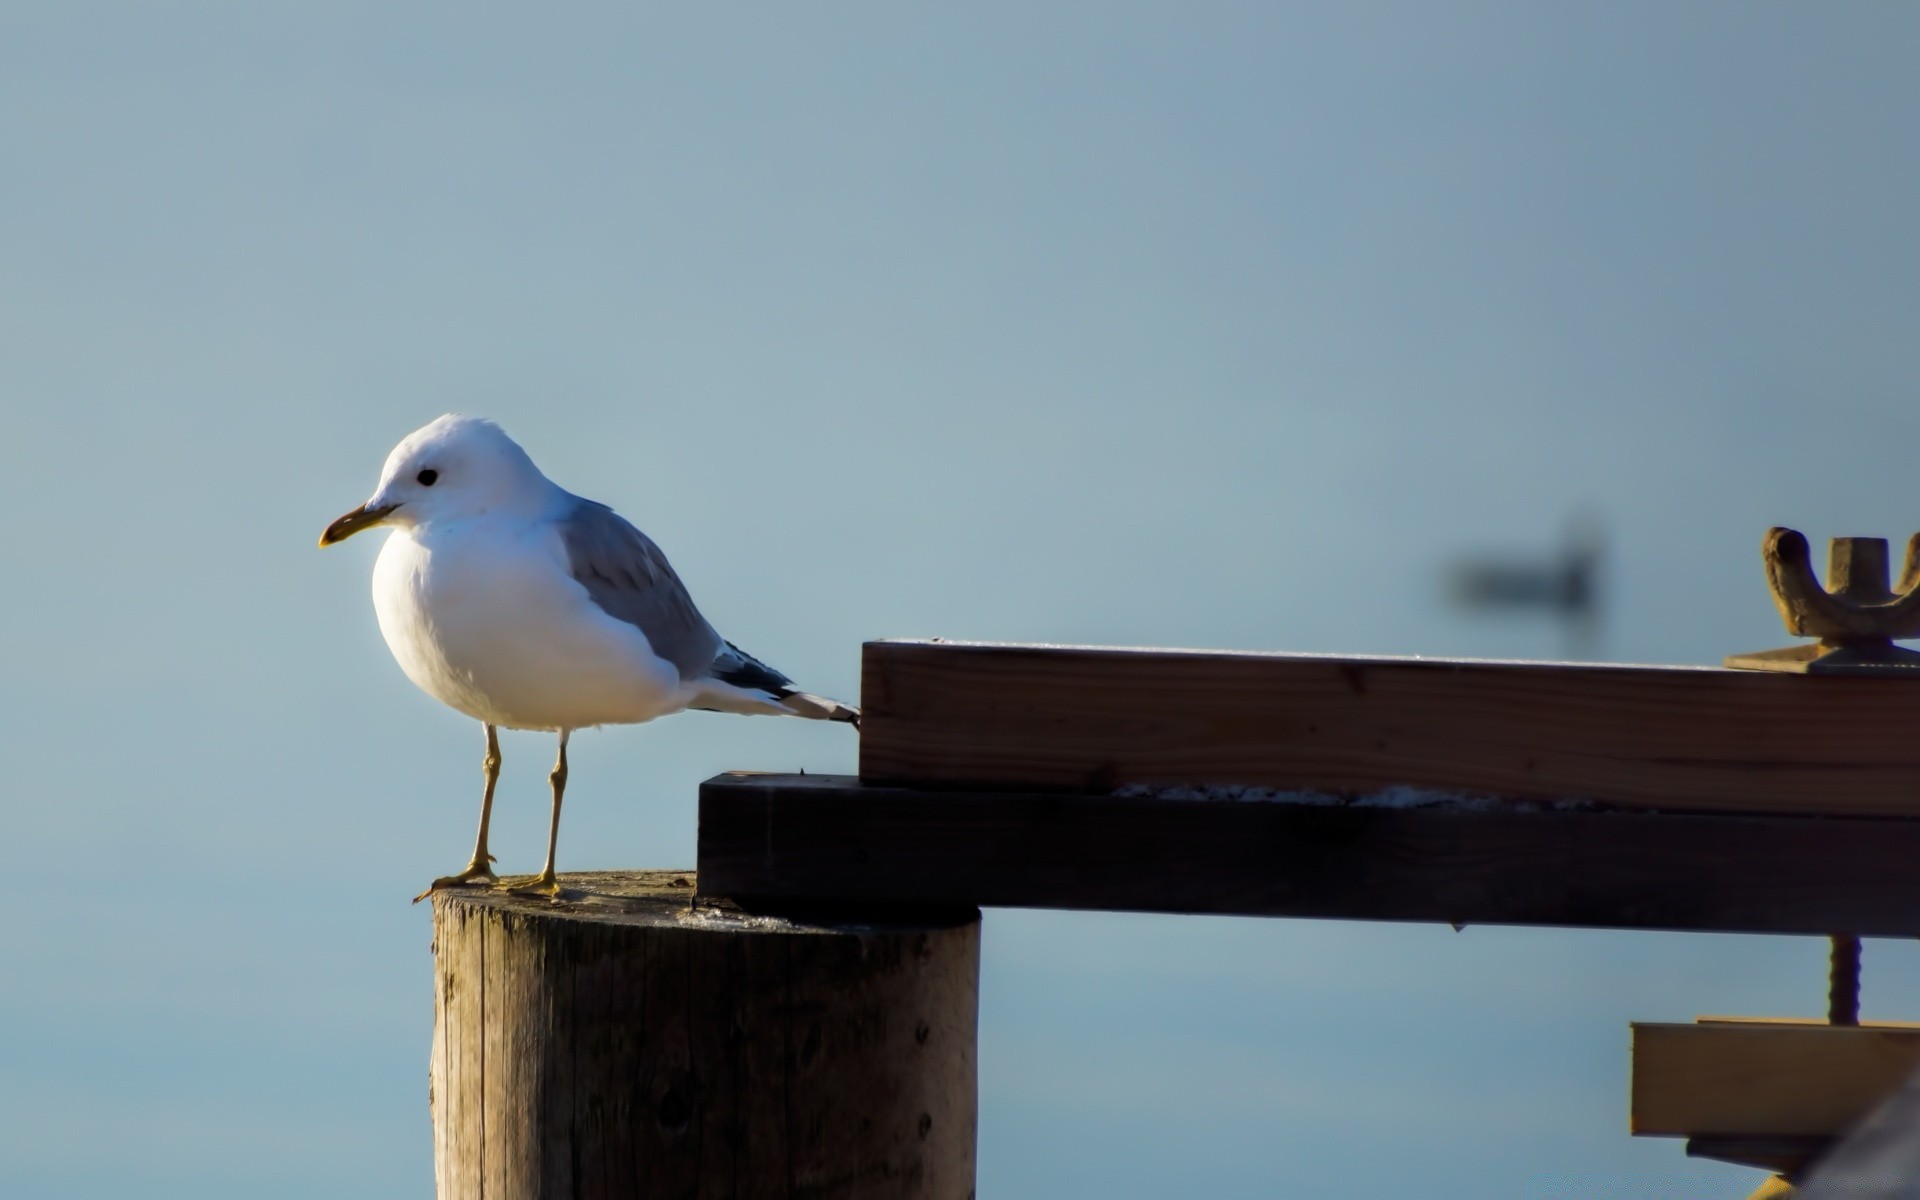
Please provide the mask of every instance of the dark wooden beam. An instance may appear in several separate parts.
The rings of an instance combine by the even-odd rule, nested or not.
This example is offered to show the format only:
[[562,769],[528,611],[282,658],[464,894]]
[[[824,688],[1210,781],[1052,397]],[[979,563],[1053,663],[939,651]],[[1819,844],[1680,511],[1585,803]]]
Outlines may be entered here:
[[779,902],[841,900],[1384,920],[1813,934],[1920,935],[1920,821],[1890,818],[1831,818],[1500,808],[1407,808],[998,791],[913,790],[866,785],[849,777],[727,774],[705,782],[700,797],[699,877],[702,890],[739,899]]
[[1355,795],[1403,784],[1506,799],[1580,798],[1645,809],[1920,816],[1920,687],[1913,680],[1816,677],[1719,669],[877,641],[865,647],[860,775],[871,784],[1106,791],[1123,784],[1244,784]]

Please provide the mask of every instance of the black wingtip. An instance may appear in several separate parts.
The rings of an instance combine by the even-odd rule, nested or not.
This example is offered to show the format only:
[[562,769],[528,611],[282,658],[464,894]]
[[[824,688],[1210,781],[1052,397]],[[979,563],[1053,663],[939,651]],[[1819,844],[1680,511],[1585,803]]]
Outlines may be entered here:
[[710,669],[714,677],[727,684],[749,690],[758,690],[782,699],[796,690],[787,677],[751,656],[732,643],[724,643],[735,658],[728,662],[724,654]]

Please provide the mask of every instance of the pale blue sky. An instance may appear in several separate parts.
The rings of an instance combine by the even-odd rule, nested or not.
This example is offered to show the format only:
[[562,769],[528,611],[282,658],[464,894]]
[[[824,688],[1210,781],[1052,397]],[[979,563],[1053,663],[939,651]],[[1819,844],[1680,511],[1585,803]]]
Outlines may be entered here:
[[[722,631],[815,690],[854,696],[860,640],[909,635],[1546,657],[1561,645],[1551,628],[1464,620],[1441,605],[1440,568],[1461,551],[1547,546],[1576,510],[1600,513],[1613,545],[1607,657],[1698,662],[1783,641],[1761,587],[1755,546],[1767,524],[1902,537],[1915,529],[1920,199],[1920,9],[1890,4],[853,5],[753,7],[8,4],[0,12],[0,500],[7,512],[0,827],[15,893],[0,938],[0,1191],[10,1196],[421,1196],[432,1186],[425,1105],[428,916],[405,899],[465,858],[476,796],[479,730],[410,689],[380,645],[366,593],[373,540],[319,554],[318,529],[365,496],[392,441],[447,408],[496,416],[565,487],[612,503],[657,536]],[[988,916],[982,1049],[982,1196],[1159,1195],[1743,1196],[1757,1177],[1625,1137],[1627,1020],[1820,1011],[1820,942],[993,912]],[[690,863],[697,780],[727,768],[851,770],[856,744],[843,728],[695,715],[576,738],[563,868]],[[533,870],[543,841],[546,739],[508,738],[497,846],[507,869]],[[1920,954],[1875,942],[1868,952],[1868,1015],[1911,1017]]]

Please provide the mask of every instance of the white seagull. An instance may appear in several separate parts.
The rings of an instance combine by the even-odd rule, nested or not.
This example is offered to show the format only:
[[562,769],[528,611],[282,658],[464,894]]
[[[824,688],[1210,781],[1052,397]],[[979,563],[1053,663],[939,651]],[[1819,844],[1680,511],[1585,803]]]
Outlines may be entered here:
[[406,436],[387,457],[376,492],[362,505],[331,523],[318,539],[323,548],[377,525],[392,529],[374,567],[372,590],[379,626],[392,653],[409,679],[434,698],[484,723],[486,740],[483,799],[474,856],[463,872],[434,880],[423,896],[444,887],[496,880],[488,847],[489,816],[500,765],[497,728],[554,731],[559,737],[547,855],[542,873],[519,890],[556,897],[555,846],[567,773],[567,743],[573,730],[607,724],[644,722],[687,709],[796,716],[859,724],[857,709],[797,690],[788,679],[722,638],[702,616],[656,544],[608,507],[569,493],[548,479],[519,445],[491,421],[449,414]]

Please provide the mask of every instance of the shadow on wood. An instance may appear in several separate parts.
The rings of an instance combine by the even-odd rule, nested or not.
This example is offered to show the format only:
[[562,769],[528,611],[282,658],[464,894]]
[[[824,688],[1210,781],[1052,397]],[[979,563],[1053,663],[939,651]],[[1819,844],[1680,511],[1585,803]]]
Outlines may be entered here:
[[703,900],[690,911],[691,872],[564,874],[568,898],[555,903],[478,889],[435,893],[435,1022],[431,1075],[438,1195],[444,1200],[558,1197],[613,1200],[690,1195],[843,1198],[881,1196],[966,1200],[974,1186],[979,919],[977,911],[828,920],[745,913],[722,901]]

